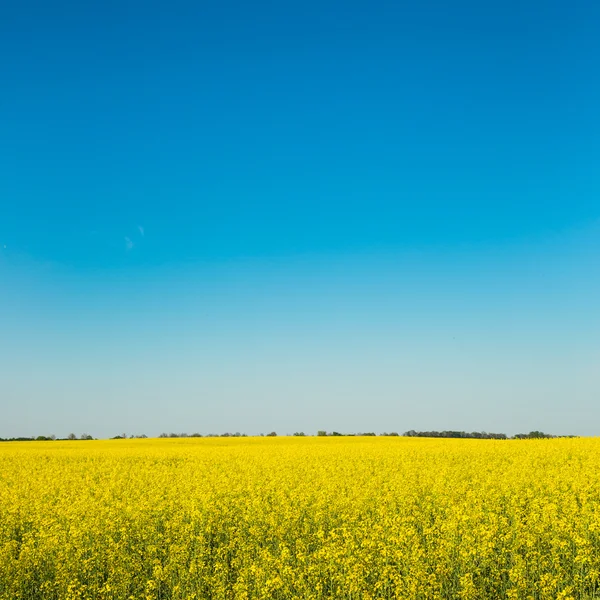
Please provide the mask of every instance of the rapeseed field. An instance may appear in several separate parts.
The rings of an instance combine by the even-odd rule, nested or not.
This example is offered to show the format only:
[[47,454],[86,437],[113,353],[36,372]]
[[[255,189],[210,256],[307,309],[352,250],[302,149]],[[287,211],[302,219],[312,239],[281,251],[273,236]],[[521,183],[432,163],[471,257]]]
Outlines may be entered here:
[[0,445],[0,600],[314,599],[525,599],[589,598],[600,597],[600,439],[565,439],[514,441],[351,437],[332,438],[225,438],[9,443]]

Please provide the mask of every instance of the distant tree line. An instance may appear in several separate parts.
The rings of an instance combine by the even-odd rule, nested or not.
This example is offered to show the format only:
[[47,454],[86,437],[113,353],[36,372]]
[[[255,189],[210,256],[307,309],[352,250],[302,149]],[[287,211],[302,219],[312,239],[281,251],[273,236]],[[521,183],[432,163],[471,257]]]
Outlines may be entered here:
[[93,436],[86,434],[82,434],[79,438],[75,433],[71,433],[65,438],[57,438],[55,435],[45,436],[42,435],[33,437],[22,437],[0,438],[0,442],[6,442],[17,441],[21,442],[30,441],[60,441],[83,440],[94,440]]
[[[374,432],[347,433],[343,433],[336,431],[328,432],[324,430],[317,430],[316,437],[335,437],[340,436],[353,437],[366,436],[397,437],[401,436],[410,437],[449,438],[470,439],[496,439],[500,440],[511,439],[534,439],[568,437],[577,437],[575,436],[557,436],[539,431],[534,431],[527,433],[520,433],[511,437],[503,433],[475,432],[456,431],[452,430],[436,431],[420,431],[410,430],[402,434],[395,432],[384,432],[378,434]],[[235,433],[211,434],[203,435],[199,433],[188,434],[184,433],[163,433],[158,437],[163,438],[208,437],[247,437],[247,434],[237,432]],[[290,435],[294,437],[306,437],[311,435],[300,431]],[[259,434],[259,437],[276,437],[278,434],[274,431],[267,434]]]
[[[470,439],[533,439],[567,437],[577,437],[575,436],[557,436],[539,431],[533,431],[529,433],[520,433],[510,437],[503,433],[475,432],[455,431],[451,430],[437,431],[420,431],[410,430],[402,434],[395,432],[384,432],[378,434],[374,432],[344,433],[336,431],[328,432],[324,430],[317,430],[316,437],[336,437],[340,436],[353,437],[367,436],[396,437],[402,436],[407,437],[455,438]],[[184,433],[163,433],[158,436],[160,438],[215,437],[248,437],[246,433],[226,433],[218,434],[212,433],[204,435],[197,433],[190,434]],[[307,437],[311,435],[301,431],[291,434],[292,437]],[[274,431],[266,434],[262,433],[257,436],[261,437],[276,437],[278,434]],[[111,439],[121,439],[126,436],[124,434]],[[130,436],[133,437],[147,437],[145,436]]]
[[[439,431],[421,431],[409,430],[401,435],[405,437],[442,438],[473,439],[494,439],[498,440],[515,439],[547,439],[563,437],[573,438],[573,435],[559,436],[545,433],[541,431],[532,431],[528,433],[520,433],[510,437],[503,433],[471,432],[449,430]],[[79,437],[72,432],[65,438],[58,438],[53,435],[47,436],[0,438],[0,442],[23,441],[53,441],[92,440],[97,439],[88,434],[83,434]],[[228,432],[220,434],[212,433],[204,434],[197,433],[161,433],[158,438],[233,438],[248,437],[247,434],[238,432],[232,433]],[[341,433],[337,431],[328,432],[324,430],[318,430],[315,436],[320,437],[363,436],[398,437],[402,434],[395,432],[386,432],[378,434],[374,432],[350,433]],[[149,437],[145,434],[135,435],[122,434],[109,438],[113,440],[126,439],[144,439]],[[266,434],[259,434],[260,437],[278,437],[277,433],[273,431]],[[302,432],[296,432],[290,435],[297,437],[311,436]]]
[[183,433],[162,433],[157,437],[162,438],[183,438],[190,437],[194,438],[207,437],[248,437],[247,435],[239,432],[231,433],[227,432],[222,434],[211,433],[206,435],[201,434],[196,432],[191,434]]
[[482,439],[547,439],[565,437],[577,437],[572,435],[566,436],[561,436],[549,434],[539,431],[532,431],[528,433],[520,433],[510,437],[503,433],[474,432],[454,431],[419,431],[411,430],[404,433],[404,436],[409,437],[449,438]]
[[447,430],[441,431],[419,431],[411,430],[404,433],[405,437],[417,437],[440,438],[479,439],[508,439],[507,435],[503,433],[471,432]]

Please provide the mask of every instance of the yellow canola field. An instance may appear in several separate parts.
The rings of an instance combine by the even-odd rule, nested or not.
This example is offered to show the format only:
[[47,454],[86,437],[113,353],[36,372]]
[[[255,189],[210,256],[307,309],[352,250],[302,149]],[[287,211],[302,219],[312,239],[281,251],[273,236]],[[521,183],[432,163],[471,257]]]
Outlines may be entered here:
[[570,439],[515,441],[348,437],[342,438],[252,438],[0,443],[0,600],[145,599],[248,599],[395,598],[400,599],[513,598],[526,599],[591,598],[600,596],[600,439]]

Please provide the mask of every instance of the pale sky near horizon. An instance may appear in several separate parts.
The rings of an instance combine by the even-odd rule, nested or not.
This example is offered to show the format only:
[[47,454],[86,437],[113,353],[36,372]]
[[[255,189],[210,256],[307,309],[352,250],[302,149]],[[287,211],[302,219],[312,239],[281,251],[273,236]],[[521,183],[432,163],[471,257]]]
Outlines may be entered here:
[[42,435],[195,432],[393,431],[447,429],[516,433],[539,429],[556,434],[600,435],[600,77],[599,5],[593,2],[429,2],[416,7],[409,3],[271,3],[111,2],[95,7],[73,2],[21,3],[1,9],[0,28],[1,78],[0,127],[0,437]]

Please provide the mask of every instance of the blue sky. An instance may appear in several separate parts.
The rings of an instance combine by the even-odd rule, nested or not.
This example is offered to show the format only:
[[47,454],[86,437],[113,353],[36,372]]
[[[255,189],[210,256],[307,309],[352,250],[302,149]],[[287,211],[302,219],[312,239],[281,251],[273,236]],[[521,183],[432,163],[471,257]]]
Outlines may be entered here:
[[0,20],[0,165],[0,436],[89,432],[97,436],[172,431],[269,431],[457,429],[515,432],[542,429],[555,433],[598,435],[600,260],[600,42],[596,33],[600,8],[595,2],[316,3],[181,2],[17,3],[1,9]]

